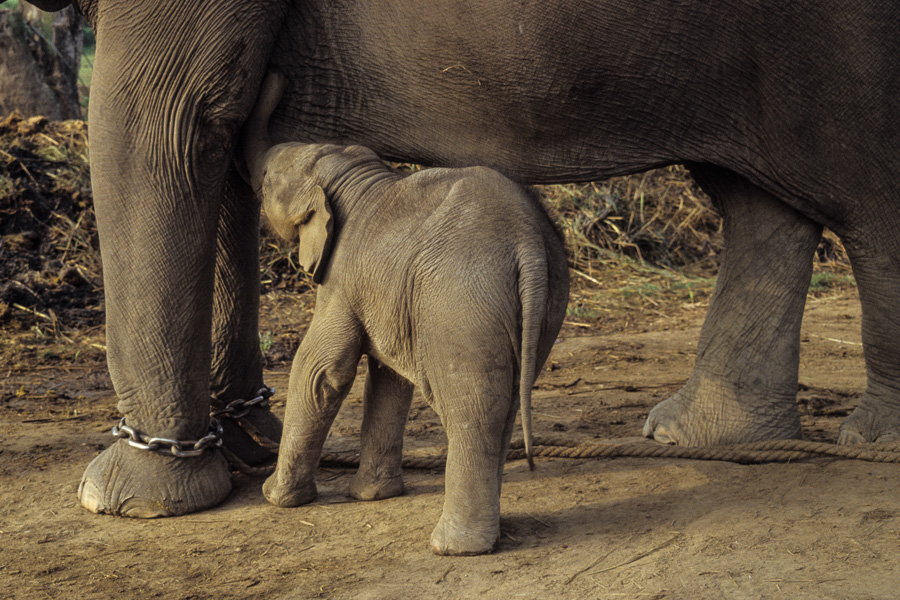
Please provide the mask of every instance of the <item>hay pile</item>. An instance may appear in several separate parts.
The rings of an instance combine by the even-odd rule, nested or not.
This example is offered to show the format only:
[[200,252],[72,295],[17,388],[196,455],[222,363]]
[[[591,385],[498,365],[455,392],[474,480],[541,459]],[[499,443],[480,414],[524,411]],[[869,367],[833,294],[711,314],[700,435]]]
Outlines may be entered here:
[[[541,189],[543,198],[566,235],[573,268],[591,270],[597,265],[626,256],[648,265],[712,277],[718,269],[723,243],[721,219],[704,192],[698,187],[684,167],[678,165],[631,176],[613,178],[605,182],[576,185],[546,186]],[[826,230],[815,257],[817,270],[849,273],[849,261],[837,236]]]
[[566,236],[573,268],[591,270],[597,261],[616,260],[624,256],[661,268],[682,269],[711,273],[716,270],[722,246],[721,220],[706,196],[696,185],[683,167],[674,166],[631,176],[613,178],[605,182],[574,185],[543,186],[540,190],[544,199]]
[[0,322],[10,321],[29,326],[39,323],[57,333],[62,326],[95,326],[102,323],[102,276],[89,180],[87,128],[83,121],[52,122],[43,117],[24,119],[14,113],[0,122]]

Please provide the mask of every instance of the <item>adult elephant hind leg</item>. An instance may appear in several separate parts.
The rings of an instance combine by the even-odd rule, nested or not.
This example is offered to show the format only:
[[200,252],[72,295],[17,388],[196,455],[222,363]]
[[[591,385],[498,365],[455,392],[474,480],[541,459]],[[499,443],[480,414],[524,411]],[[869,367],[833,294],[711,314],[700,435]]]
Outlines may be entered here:
[[[171,1],[149,4],[109,3],[96,16],[97,47],[90,110],[92,182],[104,269],[109,370],[127,426],[144,436],[182,441],[199,440],[209,433],[211,346],[216,233],[234,136],[248,113],[281,16],[277,11],[266,12],[267,2],[190,5]],[[217,449],[210,449],[198,457],[180,459],[135,449],[120,439],[87,467],[78,494],[83,505],[91,511],[136,516],[158,516],[188,513],[217,505],[231,489],[231,470]]]
[[716,167],[695,165],[690,168],[699,183],[709,193],[724,219],[725,251],[715,290],[701,333],[695,365],[687,384],[678,392],[652,409],[644,426],[644,435],[664,443],[701,446],[800,437],[799,417],[795,401],[798,374],[800,326],[812,270],[812,259],[821,235],[822,227],[734,173]]
[[897,239],[900,219],[895,203],[883,202],[866,215],[862,223],[856,223],[850,233],[838,232],[848,252],[856,279],[862,308],[862,335],[867,377],[866,391],[857,407],[840,426],[839,444],[853,444],[867,442],[886,442],[900,439],[900,314],[897,309],[897,299],[900,295],[900,244]]
[[361,500],[378,500],[402,495],[405,491],[401,465],[404,433],[413,393],[414,385],[369,356],[364,401],[364,413],[361,434],[360,467],[348,486],[351,497]]
[[258,464],[273,457],[281,438],[282,424],[264,402],[234,411],[227,411],[228,404],[241,400],[252,400],[267,391],[263,381],[263,359],[260,349],[258,328],[260,288],[259,253],[259,206],[249,185],[231,167],[226,181],[225,195],[218,221],[212,328],[212,355],[210,385],[213,411],[222,411],[217,415],[224,429],[224,441],[228,450],[244,463]]

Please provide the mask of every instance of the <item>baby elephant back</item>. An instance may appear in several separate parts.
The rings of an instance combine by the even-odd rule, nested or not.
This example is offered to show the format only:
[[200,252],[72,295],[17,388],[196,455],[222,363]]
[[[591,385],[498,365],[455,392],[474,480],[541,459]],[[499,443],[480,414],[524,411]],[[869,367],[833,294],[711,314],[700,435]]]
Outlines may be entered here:
[[[538,200],[521,187],[491,169],[465,169],[467,175],[453,185],[446,199],[423,226],[420,251],[416,259],[414,295],[417,334],[420,342],[432,347],[419,356],[442,355],[442,360],[482,353],[499,367],[519,364],[522,339],[524,298],[530,299],[532,307],[539,310],[532,317],[539,325],[539,338],[553,338],[538,346],[547,346],[547,352],[538,352],[543,362],[562,321],[568,294],[568,273],[562,240]],[[485,361],[484,355],[470,360]]]

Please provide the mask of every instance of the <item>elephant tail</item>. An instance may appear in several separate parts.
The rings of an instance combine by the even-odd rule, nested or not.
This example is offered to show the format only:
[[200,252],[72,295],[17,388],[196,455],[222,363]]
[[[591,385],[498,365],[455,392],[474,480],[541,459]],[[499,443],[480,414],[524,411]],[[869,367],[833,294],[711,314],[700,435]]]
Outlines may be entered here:
[[519,293],[522,309],[522,328],[520,358],[520,375],[519,390],[521,419],[526,457],[530,470],[534,470],[532,419],[532,388],[537,376],[538,347],[540,342],[550,296],[548,272],[548,261],[545,252],[529,256],[519,257]]

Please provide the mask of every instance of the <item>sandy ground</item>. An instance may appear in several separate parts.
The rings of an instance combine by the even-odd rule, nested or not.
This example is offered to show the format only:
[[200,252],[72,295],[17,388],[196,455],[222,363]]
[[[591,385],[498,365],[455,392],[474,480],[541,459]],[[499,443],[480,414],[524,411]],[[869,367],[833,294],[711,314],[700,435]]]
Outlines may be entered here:
[[[84,467],[111,440],[109,429],[116,420],[115,402],[103,364],[88,352],[77,360],[53,361],[39,351],[23,349],[17,359],[9,357],[0,399],[0,598],[163,598],[167,599],[248,598],[576,598],[897,598],[900,593],[900,465],[824,459],[798,463],[756,465],[664,459],[541,459],[532,473],[521,460],[506,466],[502,498],[502,542],[495,555],[453,559],[430,554],[428,540],[443,501],[443,475],[435,471],[407,471],[407,496],[371,503],[351,501],[345,496],[351,469],[321,468],[318,501],[296,509],[277,509],[261,497],[261,480],[235,474],[233,494],[217,509],[179,518],[145,521],[94,515],[80,508],[74,492]],[[679,388],[689,374],[704,308],[688,308],[646,326],[619,331],[566,325],[534,394],[535,433],[586,440],[637,437],[649,408]],[[799,400],[806,439],[834,441],[840,420],[854,407],[864,384],[858,304],[851,291],[809,301],[804,327]],[[439,453],[446,440],[434,413],[418,399],[409,418],[408,450]],[[309,316],[287,296],[265,302],[264,327],[297,336]],[[341,411],[328,446],[340,450],[356,444],[361,414],[361,385],[357,385]],[[274,411],[283,412],[288,366],[276,363],[267,378],[278,389]]]

